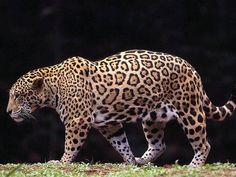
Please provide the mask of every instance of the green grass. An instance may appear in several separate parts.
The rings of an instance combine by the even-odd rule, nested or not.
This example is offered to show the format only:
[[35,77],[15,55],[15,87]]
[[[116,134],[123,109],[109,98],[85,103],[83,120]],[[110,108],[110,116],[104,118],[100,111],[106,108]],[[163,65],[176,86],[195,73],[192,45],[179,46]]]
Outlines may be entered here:
[[38,164],[29,165],[25,164],[12,164],[0,165],[0,176],[9,177],[17,176],[21,177],[30,176],[39,177],[43,176],[54,177],[62,177],[84,176],[84,177],[91,176],[131,177],[146,177],[163,176],[176,177],[174,176],[188,177],[192,176],[195,177],[200,176],[204,177],[211,176],[217,177],[220,176],[225,177],[232,176],[236,176],[236,165],[228,163],[223,164],[219,163],[215,164],[208,164],[202,167],[196,168],[191,168],[187,166],[171,165],[173,166],[167,165],[164,167],[160,167],[152,165],[147,165],[139,167],[131,165],[119,164],[92,164],[94,165],[86,164],[58,164],[46,163],[42,164],[38,163]]

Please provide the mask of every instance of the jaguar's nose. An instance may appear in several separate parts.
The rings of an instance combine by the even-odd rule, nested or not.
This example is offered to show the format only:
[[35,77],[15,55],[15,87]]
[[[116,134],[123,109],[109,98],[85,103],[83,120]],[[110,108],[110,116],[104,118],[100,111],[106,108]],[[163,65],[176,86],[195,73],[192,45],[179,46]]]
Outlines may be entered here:
[[8,114],[11,114],[13,112],[11,111],[7,111]]
[[7,108],[6,112],[9,114],[13,113],[12,112],[12,110],[8,108]]

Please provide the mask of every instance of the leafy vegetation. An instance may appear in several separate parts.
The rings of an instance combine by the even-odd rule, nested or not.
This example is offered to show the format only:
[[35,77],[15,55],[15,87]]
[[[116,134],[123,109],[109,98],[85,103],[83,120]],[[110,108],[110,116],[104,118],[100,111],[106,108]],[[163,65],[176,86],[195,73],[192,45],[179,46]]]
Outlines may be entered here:
[[57,177],[62,176],[67,177],[80,176],[84,177],[91,176],[128,177],[135,177],[146,176],[150,177],[159,176],[169,176],[174,177],[176,176],[187,177],[191,176],[196,177],[200,176],[204,177],[211,176],[222,176],[226,177],[231,176],[236,176],[236,168],[235,164],[226,163],[224,164],[219,163],[213,164],[208,164],[202,167],[196,168],[192,168],[187,166],[173,165],[165,165],[164,167],[160,167],[152,165],[151,164],[139,167],[137,166],[121,164],[84,164],[58,164],[48,163],[42,164],[38,163],[38,164],[29,165],[25,164],[12,164],[0,165],[0,176],[4,176],[11,177],[15,176],[19,177],[32,176],[48,176]]

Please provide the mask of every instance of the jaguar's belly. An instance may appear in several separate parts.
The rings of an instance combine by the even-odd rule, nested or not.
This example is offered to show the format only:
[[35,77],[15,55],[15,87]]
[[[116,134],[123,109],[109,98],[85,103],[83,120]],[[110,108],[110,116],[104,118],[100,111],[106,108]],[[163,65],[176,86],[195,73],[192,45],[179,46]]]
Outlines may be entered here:
[[110,124],[125,123],[141,121],[148,121],[148,120],[152,121],[163,122],[167,122],[178,117],[178,114],[172,105],[163,103],[160,103],[162,104],[158,104],[155,108],[150,108],[131,105],[131,106],[126,105],[125,109],[119,110],[120,111],[114,110],[114,106],[99,106],[94,110],[92,114],[93,120],[93,125],[96,126],[104,126]]

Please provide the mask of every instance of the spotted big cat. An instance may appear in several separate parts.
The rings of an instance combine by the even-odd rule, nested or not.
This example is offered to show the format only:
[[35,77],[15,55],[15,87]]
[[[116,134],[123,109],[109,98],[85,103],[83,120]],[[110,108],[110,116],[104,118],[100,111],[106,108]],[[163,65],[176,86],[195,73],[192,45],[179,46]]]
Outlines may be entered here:
[[[236,106],[236,93],[235,88],[225,105],[218,107],[213,105],[204,91],[200,76],[192,66],[182,58],[168,54],[155,52],[144,50],[130,50],[113,55],[99,61],[92,62],[86,59],[79,57],[72,57],[59,64],[30,71],[18,79],[14,85],[10,89],[7,111],[16,122],[20,122],[27,118],[32,118],[31,112],[39,108],[46,107],[50,107],[56,110],[65,126],[65,146],[63,155],[60,162],[69,163],[73,161],[84,142],[91,127],[95,128],[104,136],[127,163],[140,165],[155,161],[165,150],[166,146],[163,140],[164,136],[164,129],[168,121],[173,120],[177,121],[181,126],[185,133],[194,151],[194,156],[190,164],[192,166],[199,166],[204,164],[210,150],[210,146],[207,140],[206,123],[206,119],[214,119],[220,121],[232,115]],[[122,123],[137,122],[138,120],[142,122],[143,129],[148,145],[147,151],[140,157],[135,157],[131,151]]]

